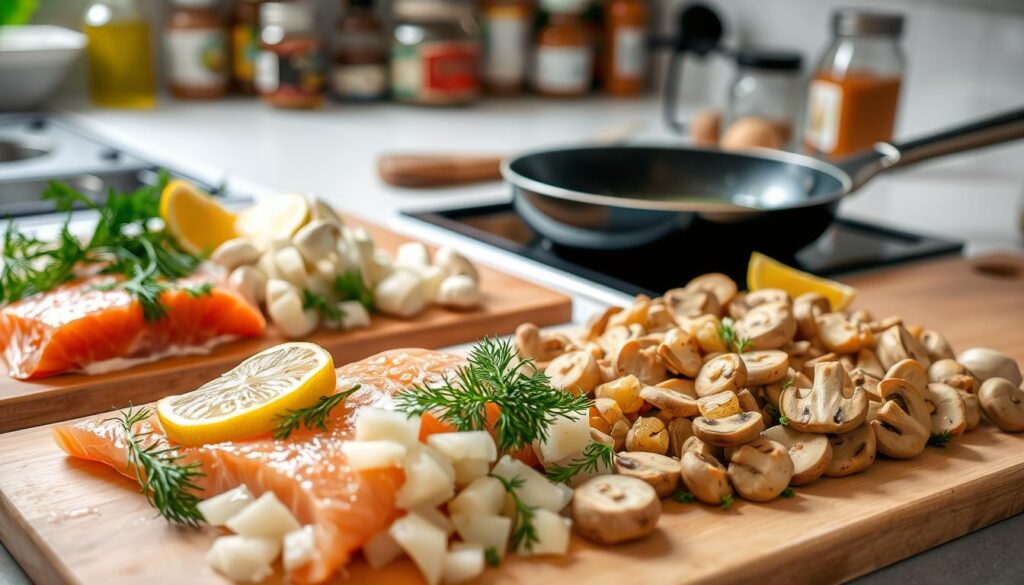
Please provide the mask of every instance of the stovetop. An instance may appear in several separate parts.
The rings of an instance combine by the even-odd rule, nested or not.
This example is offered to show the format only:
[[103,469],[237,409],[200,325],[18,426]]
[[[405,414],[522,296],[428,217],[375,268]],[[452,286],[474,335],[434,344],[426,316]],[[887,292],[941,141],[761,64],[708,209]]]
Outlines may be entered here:
[[406,216],[459,233],[515,254],[629,294],[659,295],[666,290],[683,285],[695,276],[708,272],[724,272],[740,283],[746,282],[746,271],[751,251],[761,251],[785,263],[821,276],[833,276],[848,272],[881,267],[937,256],[962,253],[963,243],[914,234],[848,219],[837,219],[819,239],[797,250],[788,250],[785,245],[786,233],[781,233],[770,241],[754,241],[744,235],[742,228],[698,221],[684,231],[677,231],[652,244],[627,250],[589,250],[560,246],[541,236],[520,218],[510,204],[505,204],[422,212],[406,212]]

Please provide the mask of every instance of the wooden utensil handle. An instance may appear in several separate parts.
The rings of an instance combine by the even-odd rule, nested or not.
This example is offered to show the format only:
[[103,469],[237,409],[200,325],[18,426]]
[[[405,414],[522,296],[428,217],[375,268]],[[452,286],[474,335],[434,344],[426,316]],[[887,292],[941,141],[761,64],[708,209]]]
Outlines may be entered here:
[[451,155],[420,155],[386,154],[378,158],[378,172],[383,181],[392,185],[404,187],[435,187],[501,180],[500,167],[503,157],[499,156]]

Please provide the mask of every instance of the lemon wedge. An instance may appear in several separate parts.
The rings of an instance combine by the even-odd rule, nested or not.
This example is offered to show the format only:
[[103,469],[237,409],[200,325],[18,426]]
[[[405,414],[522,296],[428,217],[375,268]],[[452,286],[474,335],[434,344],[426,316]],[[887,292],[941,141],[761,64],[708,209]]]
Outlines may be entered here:
[[750,258],[747,275],[747,287],[751,291],[767,288],[775,288],[783,290],[793,297],[809,292],[815,292],[823,295],[828,299],[834,311],[842,310],[852,301],[856,294],[856,289],[836,281],[826,279],[792,268],[758,252],[753,252]]
[[157,406],[158,416],[169,438],[182,445],[200,445],[247,438],[272,430],[277,423],[277,417],[287,412],[316,404],[320,397],[335,394],[336,376],[331,354],[314,343],[292,342],[275,346],[250,357],[236,367],[192,392],[162,399]]
[[310,213],[309,201],[304,196],[296,194],[283,194],[266,198],[255,205],[242,211],[236,220],[235,227],[238,233],[255,241],[267,243],[275,239],[290,238],[295,232],[309,221]]
[[169,232],[186,251],[197,255],[210,252],[226,241],[236,237],[235,224],[237,216],[223,207],[207,194],[199,190],[192,184],[182,180],[172,180],[161,193],[160,214]]

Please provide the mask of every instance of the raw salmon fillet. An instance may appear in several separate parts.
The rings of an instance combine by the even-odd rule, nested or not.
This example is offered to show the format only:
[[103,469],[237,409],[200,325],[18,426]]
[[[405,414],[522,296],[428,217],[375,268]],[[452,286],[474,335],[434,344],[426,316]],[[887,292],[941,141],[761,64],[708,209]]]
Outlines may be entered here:
[[[298,582],[318,583],[327,579],[376,533],[384,529],[401,514],[394,505],[394,495],[405,479],[400,469],[355,471],[348,467],[341,449],[342,444],[353,436],[355,415],[362,407],[390,407],[394,394],[438,379],[465,361],[462,357],[426,350],[407,349],[389,351],[337,369],[337,389],[341,391],[360,383],[362,387],[332,412],[327,432],[299,430],[285,440],[274,440],[266,436],[249,440],[182,449],[187,461],[200,461],[205,476],[199,482],[206,498],[244,484],[256,495],[271,490],[294,513],[301,523],[314,525],[317,554],[312,562],[291,577]],[[126,452],[123,434],[115,421],[106,415],[73,424],[54,427],[55,439],[62,449],[72,456],[104,463],[131,477],[131,471],[126,470]],[[151,431],[165,445],[167,441],[155,414],[135,428],[136,433]],[[446,429],[435,422],[431,427],[434,432]],[[425,424],[423,434],[431,432]]]
[[[37,379],[72,371],[80,371],[90,365],[118,358],[135,358],[183,353],[189,349],[206,347],[238,337],[256,336],[264,331],[265,321],[259,309],[247,303],[243,297],[226,288],[215,286],[211,294],[194,297],[181,290],[169,290],[160,299],[168,308],[168,314],[160,321],[145,322],[139,301],[121,288],[102,290],[96,286],[116,282],[112,276],[99,276],[67,284],[48,292],[30,296],[0,309],[0,354],[12,378]],[[178,282],[183,285],[194,285],[211,281],[210,275],[196,275]]]

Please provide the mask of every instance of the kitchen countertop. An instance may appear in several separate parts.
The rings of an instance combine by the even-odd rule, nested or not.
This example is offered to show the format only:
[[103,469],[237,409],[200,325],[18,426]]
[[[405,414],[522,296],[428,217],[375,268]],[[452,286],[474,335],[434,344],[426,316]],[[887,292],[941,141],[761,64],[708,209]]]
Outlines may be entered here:
[[[470,109],[424,109],[391,104],[332,106],[320,111],[275,111],[247,98],[208,103],[167,102],[152,111],[100,110],[72,105],[66,108],[80,123],[158,163],[187,170],[215,184],[224,178],[238,190],[260,196],[277,191],[314,192],[346,211],[437,242],[455,243],[476,259],[574,293],[576,321],[585,319],[597,305],[624,301],[624,296],[504,255],[488,248],[399,218],[396,211],[491,203],[508,200],[509,191],[498,183],[440,190],[414,191],[385,186],[376,176],[375,158],[383,152],[511,153],[541,147],[572,144],[612,129],[639,127],[631,142],[682,142],[664,129],[656,99],[620,101],[596,98],[575,102],[526,99],[490,100]],[[877,179],[842,204],[841,215],[966,242],[968,255],[994,249],[1024,250],[1024,145],[1013,145],[926,164]],[[1024,583],[1024,564],[1012,555],[1013,544],[1024,538],[1024,514],[935,548],[860,579],[862,583],[912,582],[959,583],[966,580],[989,583]],[[29,582],[7,552],[0,546],[0,585],[20,585]]]

